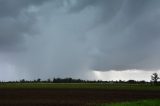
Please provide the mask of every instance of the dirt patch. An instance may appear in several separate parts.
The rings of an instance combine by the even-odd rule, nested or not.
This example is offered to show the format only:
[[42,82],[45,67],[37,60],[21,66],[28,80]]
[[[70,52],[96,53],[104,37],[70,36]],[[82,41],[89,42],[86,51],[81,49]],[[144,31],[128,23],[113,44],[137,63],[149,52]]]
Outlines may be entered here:
[[11,89],[2,89],[4,90],[0,90],[0,105],[3,106],[82,106],[86,105],[87,106],[91,106],[95,104],[96,103],[108,103],[115,102],[128,101],[146,99],[160,98],[160,91],[147,91],[121,90],[103,90],[77,89],[53,89],[55,90],[47,89],[49,90],[45,89],[19,89],[15,90]]

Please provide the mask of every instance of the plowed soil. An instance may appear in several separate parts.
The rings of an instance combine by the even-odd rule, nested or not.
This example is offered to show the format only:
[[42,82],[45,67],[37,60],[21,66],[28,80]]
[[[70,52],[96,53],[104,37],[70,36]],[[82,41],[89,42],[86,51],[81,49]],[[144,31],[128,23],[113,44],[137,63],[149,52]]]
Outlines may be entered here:
[[0,90],[0,106],[93,106],[97,103],[108,103],[115,102],[128,101],[146,99],[151,99],[156,98],[160,99],[160,91],[148,91],[128,90],[107,90],[79,89],[51,89],[53,90],[49,89],[2,89],[4,90]]

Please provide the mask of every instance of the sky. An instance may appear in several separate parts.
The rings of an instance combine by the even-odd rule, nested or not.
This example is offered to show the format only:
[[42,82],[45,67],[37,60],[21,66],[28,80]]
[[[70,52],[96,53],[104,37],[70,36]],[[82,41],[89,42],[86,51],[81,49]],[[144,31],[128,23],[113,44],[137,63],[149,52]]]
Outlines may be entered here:
[[45,79],[57,77],[65,78],[68,77],[85,79],[96,80],[127,80],[131,79],[138,80],[150,80],[150,75],[155,72],[160,73],[160,0],[0,0],[0,80],[15,80],[26,79],[30,80],[40,78]]

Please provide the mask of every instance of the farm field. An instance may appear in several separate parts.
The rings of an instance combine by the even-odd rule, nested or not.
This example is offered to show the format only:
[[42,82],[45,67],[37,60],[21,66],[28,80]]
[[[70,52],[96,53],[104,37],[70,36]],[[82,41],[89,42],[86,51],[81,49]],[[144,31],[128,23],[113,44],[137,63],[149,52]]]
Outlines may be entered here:
[[119,89],[124,90],[160,90],[160,85],[155,85],[157,86],[147,83],[149,84],[136,84],[120,83],[0,83],[0,89],[98,89],[111,90],[109,89],[114,90],[121,90]]
[[158,100],[154,99],[156,100],[143,100],[131,102],[115,103],[109,105],[107,104],[98,105],[101,106],[160,106],[160,99]]
[[0,84],[0,105],[3,106],[51,106],[55,105],[60,106],[96,106],[97,104],[101,104],[119,102],[132,101],[148,99],[160,99],[160,86],[156,86],[148,84],[116,84],[86,83],[57,83],[59,84],[51,83],[4,83]]

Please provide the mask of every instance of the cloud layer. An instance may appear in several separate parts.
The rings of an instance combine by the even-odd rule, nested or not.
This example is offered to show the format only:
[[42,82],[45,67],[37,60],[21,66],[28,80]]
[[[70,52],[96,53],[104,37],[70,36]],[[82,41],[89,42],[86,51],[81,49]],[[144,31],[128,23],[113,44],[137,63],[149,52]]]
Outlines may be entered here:
[[[37,0],[11,0],[13,1],[5,0],[0,0],[0,54],[0,64],[7,64],[6,67],[12,67],[16,76],[30,78],[46,78],[55,76],[56,77],[72,77],[93,78],[90,74],[91,70],[107,71],[112,70],[128,70],[132,69],[143,70],[160,70],[160,48],[159,50],[160,40],[160,1],[156,0],[152,1],[148,0],[123,0],[119,1],[103,0]],[[7,72],[0,71],[2,74]],[[3,68],[7,70],[9,68]]]

